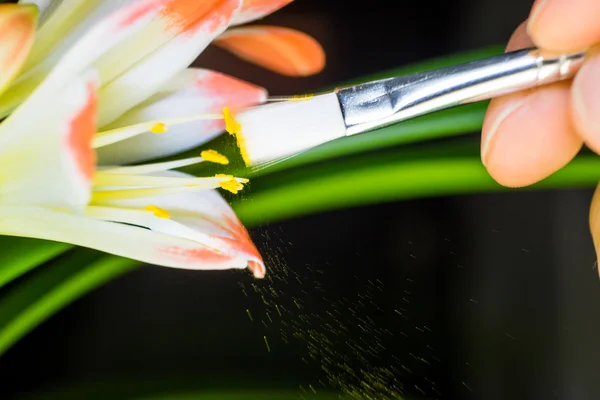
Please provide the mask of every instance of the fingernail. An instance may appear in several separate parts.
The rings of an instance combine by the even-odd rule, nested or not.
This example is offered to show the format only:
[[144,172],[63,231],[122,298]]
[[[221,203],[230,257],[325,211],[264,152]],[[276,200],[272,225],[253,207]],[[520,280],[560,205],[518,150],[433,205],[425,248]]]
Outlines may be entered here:
[[527,32],[531,37],[532,30],[536,22],[539,18],[545,6],[548,2],[548,0],[536,0],[533,6],[528,19],[527,26]]
[[518,110],[527,102],[529,96],[524,96],[522,99],[515,101],[509,106],[505,107],[490,119],[485,121],[485,125],[489,125],[491,127],[485,131],[486,133],[483,139],[481,154],[483,164],[485,167],[493,151],[497,132],[504,121]]
[[600,135],[600,53],[595,49],[589,55],[581,69],[576,77],[572,87],[572,104],[576,119],[585,131]]

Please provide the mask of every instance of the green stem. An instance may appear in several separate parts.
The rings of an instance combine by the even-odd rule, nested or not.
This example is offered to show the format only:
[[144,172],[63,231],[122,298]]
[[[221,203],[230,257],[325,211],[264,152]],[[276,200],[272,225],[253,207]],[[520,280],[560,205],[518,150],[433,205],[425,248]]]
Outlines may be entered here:
[[[59,263],[39,272],[21,285],[17,286],[2,300],[0,310],[0,354],[2,354],[21,338],[49,317],[62,308],[93,289],[141,265],[139,262],[113,256],[104,256],[100,259],[91,263],[67,262]],[[89,250],[80,249],[85,253],[83,257],[76,258],[89,258]]]
[[74,247],[65,243],[54,242],[48,241],[24,238],[4,236],[0,238],[0,244],[3,250],[0,256],[0,288],[17,278],[25,274],[36,267],[47,262]]
[[[491,191],[508,190],[495,182],[482,166],[478,157],[464,157],[451,159],[436,159],[405,161],[400,158],[394,161],[372,165],[365,164],[364,168],[359,169],[351,168],[320,174],[315,168],[311,172],[312,177],[299,180],[288,176],[288,182],[263,190],[258,190],[247,199],[240,200],[234,204],[234,208],[244,223],[253,226],[335,209],[400,200],[411,198],[442,196]],[[576,159],[569,165],[552,176],[529,188],[550,188],[584,186],[591,186],[600,180],[600,158],[587,156]]]

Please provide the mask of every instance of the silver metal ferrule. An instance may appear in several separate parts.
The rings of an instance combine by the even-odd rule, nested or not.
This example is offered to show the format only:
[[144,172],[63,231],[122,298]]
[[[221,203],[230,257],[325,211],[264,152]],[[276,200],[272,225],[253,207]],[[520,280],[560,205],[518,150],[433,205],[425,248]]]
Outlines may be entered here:
[[422,115],[464,104],[484,100],[503,95],[566,79],[571,78],[583,63],[584,53],[554,56],[545,54],[540,50],[535,48],[511,52],[485,59],[431,71],[377,81],[336,90],[347,128],[347,136],[368,131]]

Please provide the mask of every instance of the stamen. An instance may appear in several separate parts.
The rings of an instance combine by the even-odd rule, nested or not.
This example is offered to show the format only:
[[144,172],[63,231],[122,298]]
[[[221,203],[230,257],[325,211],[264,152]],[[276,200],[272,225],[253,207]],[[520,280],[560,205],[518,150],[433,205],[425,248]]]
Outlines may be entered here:
[[227,157],[221,154],[214,150],[204,150],[206,151],[202,151],[200,155],[202,159],[206,161],[215,163],[225,165],[229,164],[229,161]]
[[130,187],[134,186],[143,187],[157,187],[178,186],[188,184],[196,184],[203,185],[208,188],[217,187],[219,181],[231,179],[228,177],[191,177],[183,176],[181,177],[142,175],[111,174],[107,172],[96,172],[93,184],[95,189],[103,187]]
[[272,96],[267,99],[267,102],[280,102],[299,101],[312,99],[316,95],[312,94],[304,94],[304,95],[282,96]]
[[208,120],[222,120],[224,115],[211,113],[205,113],[181,117],[171,118],[161,121],[148,121],[137,124],[108,130],[97,133],[93,143],[93,148],[98,148],[112,144],[147,132],[161,133],[167,131],[169,126],[195,121]]
[[234,177],[233,175],[223,174],[217,174],[213,177],[218,178],[226,178],[229,180],[233,179],[234,180],[243,184],[248,183],[249,181],[249,179],[245,178]]
[[144,188],[140,189],[118,190],[92,191],[91,204],[99,204],[107,202],[132,199],[150,198],[188,192],[192,192],[205,189],[200,187],[200,185],[189,185],[181,186],[157,188]]
[[[230,175],[218,175],[218,176],[207,178],[194,178],[190,179],[180,178],[148,177],[139,177],[137,178],[164,179],[171,179],[171,181],[161,182],[154,180],[154,182],[149,181],[139,182],[141,185],[134,185],[132,181],[128,183],[126,179],[120,182],[106,185],[106,190],[93,189],[91,203],[101,203],[119,200],[136,199],[162,196],[179,193],[215,189],[222,186],[223,182],[235,181],[235,184],[231,183],[224,185],[229,188],[243,189],[243,185],[250,180],[242,178],[236,178]],[[121,177],[128,178],[125,175],[115,175],[115,177]],[[112,187],[122,187],[117,189],[108,189]],[[123,187],[128,185],[131,189]]]
[[135,175],[152,173],[176,169],[203,162],[205,160],[200,157],[193,157],[189,158],[171,161],[133,166],[117,167],[107,167],[98,171],[113,174],[118,174]]
[[156,217],[166,219],[170,218],[170,216],[169,212],[157,206],[151,205],[147,205],[144,209],[153,213]]
[[162,133],[164,133],[168,131],[168,127],[165,123],[161,122],[159,122],[150,128],[150,131],[157,134]]

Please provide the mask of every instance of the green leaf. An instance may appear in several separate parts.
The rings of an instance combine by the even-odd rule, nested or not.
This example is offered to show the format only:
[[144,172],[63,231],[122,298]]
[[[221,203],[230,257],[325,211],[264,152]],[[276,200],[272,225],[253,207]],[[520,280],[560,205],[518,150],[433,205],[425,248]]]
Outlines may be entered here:
[[63,243],[26,238],[2,236],[0,239],[0,245],[2,248],[0,255],[0,288],[15,279],[23,275],[41,264],[45,263],[72,248],[73,246]]
[[[486,58],[504,53],[505,46],[499,45],[495,45],[473,50],[434,58],[381,72],[360,77],[335,86],[336,87],[358,84],[374,80],[385,79],[391,77],[432,70],[460,64],[475,60]],[[335,87],[329,87],[330,90]]]
[[126,272],[140,265],[137,261],[106,255],[95,251],[84,249],[79,249],[68,254],[61,260],[45,268],[17,285],[4,296],[0,302],[0,354],[2,354],[21,338],[53,314],[82,295]]
[[[299,388],[288,390],[298,384],[295,380],[282,381],[260,382],[249,377],[230,377],[226,379],[220,376],[204,376],[200,379],[196,376],[178,375],[176,379],[160,377],[141,380],[137,377],[121,377],[117,380],[87,382],[82,384],[76,384],[67,388],[53,387],[48,390],[21,396],[22,400],[78,400],[82,399],[91,400],[117,399],[162,400],[190,400],[195,399],[210,400],[214,399],[223,400],[284,400],[289,399],[298,400],[301,393]],[[319,400],[340,400],[340,393],[317,388],[315,394],[311,393],[310,399]]]
[[[511,190],[496,184],[482,165],[477,147],[468,142],[466,146],[449,146],[444,150],[443,146],[430,149],[414,150],[401,149],[383,154],[364,155],[331,163],[291,170],[270,179],[266,177],[253,180],[251,192],[234,203],[234,208],[244,223],[251,226],[337,209],[362,205],[424,197],[432,197],[504,190]],[[525,189],[590,186],[600,181],[600,159],[596,156],[580,156],[563,169],[541,182]]]

